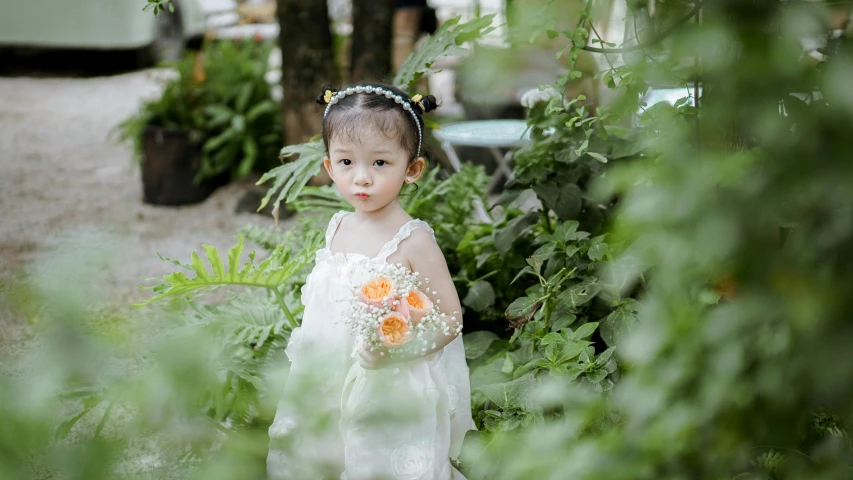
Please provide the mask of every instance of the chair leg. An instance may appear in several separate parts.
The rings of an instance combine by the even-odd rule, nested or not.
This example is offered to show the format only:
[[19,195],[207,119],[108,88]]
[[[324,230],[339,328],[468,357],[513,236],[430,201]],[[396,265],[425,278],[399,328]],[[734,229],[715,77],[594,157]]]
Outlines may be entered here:
[[503,176],[507,181],[512,179],[512,171],[510,166],[512,158],[512,151],[508,150],[505,154],[501,154],[499,150],[495,147],[489,147],[488,149],[492,155],[496,163],[496,167],[495,172],[489,186],[489,190],[490,194],[500,183]]

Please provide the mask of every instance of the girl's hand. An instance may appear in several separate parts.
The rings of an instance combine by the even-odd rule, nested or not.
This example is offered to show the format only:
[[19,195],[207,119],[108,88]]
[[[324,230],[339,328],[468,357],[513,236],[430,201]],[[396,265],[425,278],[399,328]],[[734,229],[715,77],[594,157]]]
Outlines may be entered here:
[[[358,350],[358,361],[362,368],[367,369],[374,370],[382,368],[390,364],[389,358],[390,356],[388,352],[383,349],[379,349],[371,351],[363,348]],[[385,354],[381,356],[380,352],[384,352]]]

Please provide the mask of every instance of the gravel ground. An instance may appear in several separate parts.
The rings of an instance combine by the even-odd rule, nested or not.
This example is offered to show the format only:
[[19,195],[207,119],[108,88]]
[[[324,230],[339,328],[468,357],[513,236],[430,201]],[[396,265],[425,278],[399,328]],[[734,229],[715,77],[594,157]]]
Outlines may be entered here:
[[[109,133],[116,124],[136,111],[142,99],[159,94],[159,81],[169,71],[147,70],[116,75],[90,78],[0,78],[0,255],[0,294],[4,283],[29,270],[60,247],[65,250],[95,245],[113,252],[100,270],[102,285],[98,296],[106,305],[125,306],[146,296],[135,287],[144,279],[169,273],[171,267],[159,259],[156,253],[186,261],[191,251],[200,249],[203,243],[225,249],[232,245],[238,229],[246,224],[273,225],[270,218],[248,213],[234,213],[238,201],[252,185],[251,180],[223,187],[201,204],[183,207],[159,207],[143,204],[140,171],[133,159],[131,146],[109,139]],[[20,340],[23,323],[8,306],[0,305],[0,345]]]

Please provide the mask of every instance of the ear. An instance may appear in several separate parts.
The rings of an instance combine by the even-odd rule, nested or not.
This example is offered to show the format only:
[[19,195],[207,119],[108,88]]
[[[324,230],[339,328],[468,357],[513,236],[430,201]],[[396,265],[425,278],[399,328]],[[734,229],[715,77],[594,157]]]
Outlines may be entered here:
[[323,164],[324,167],[329,175],[329,176],[334,182],[334,178],[332,173],[331,164],[329,157],[324,157]]
[[425,159],[422,157],[418,157],[410,163],[407,170],[406,177],[407,181],[411,180],[412,183],[418,180],[423,173],[425,166]]

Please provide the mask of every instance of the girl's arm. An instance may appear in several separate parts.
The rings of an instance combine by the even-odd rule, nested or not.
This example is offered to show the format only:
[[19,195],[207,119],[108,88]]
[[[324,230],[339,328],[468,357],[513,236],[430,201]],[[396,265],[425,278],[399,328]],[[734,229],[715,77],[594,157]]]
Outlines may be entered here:
[[417,229],[410,237],[410,244],[405,252],[411,268],[416,272],[423,285],[427,285],[426,280],[429,279],[428,290],[427,294],[440,314],[452,333],[451,335],[439,334],[435,341],[436,346],[428,350],[426,355],[441,350],[458,336],[455,332],[460,331],[462,326],[461,304],[444,256],[437,244],[430,234],[422,229]]
[[[432,236],[425,229],[415,229],[407,240],[401,243],[400,252],[409,264],[412,271],[417,272],[422,284],[429,287],[426,292],[452,333],[448,336],[438,331],[438,336],[434,340],[434,347],[430,343],[428,350],[408,358],[397,356],[395,360],[388,355],[380,356],[372,352],[361,352],[361,365],[367,368],[380,368],[391,364],[404,362],[422,356],[429,355],[442,349],[458,336],[455,332],[461,330],[462,323],[461,304],[443,254]],[[425,279],[429,279],[428,285]]]

